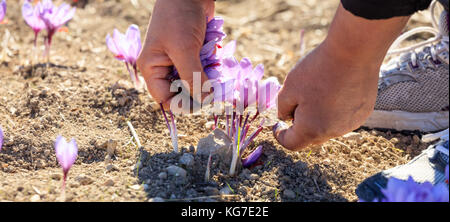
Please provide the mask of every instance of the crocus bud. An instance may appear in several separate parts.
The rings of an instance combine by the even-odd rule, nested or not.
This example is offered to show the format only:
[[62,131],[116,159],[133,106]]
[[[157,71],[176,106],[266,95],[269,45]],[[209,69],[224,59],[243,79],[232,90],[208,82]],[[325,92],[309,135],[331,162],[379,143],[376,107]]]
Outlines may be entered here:
[[55,150],[57,159],[59,163],[63,170],[64,175],[64,179],[66,176],[71,167],[74,163],[77,157],[78,149],[75,139],[72,139],[68,144],[63,136],[58,136],[55,142]]

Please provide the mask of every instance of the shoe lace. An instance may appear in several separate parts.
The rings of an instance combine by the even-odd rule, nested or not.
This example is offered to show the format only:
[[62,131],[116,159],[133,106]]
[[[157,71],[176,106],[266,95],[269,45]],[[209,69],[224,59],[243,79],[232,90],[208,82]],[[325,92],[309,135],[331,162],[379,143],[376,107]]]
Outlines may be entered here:
[[[435,9],[438,1],[434,0],[430,6],[432,25],[432,27],[421,27],[415,28],[402,34],[395,40],[387,54],[389,56],[398,54],[403,53],[410,53],[410,57],[409,59],[411,63],[410,65],[414,68],[418,67],[419,60],[423,60],[430,63],[432,61],[428,61],[426,56],[422,57],[419,57],[415,50],[418,48],[431,44],[429,47],[429,51],[424,48],[421,52],[427,55],[430,55],[435,65],[440,63],[437,55],[443,51],[449,51],[449,36],[442,34],[438,26],[437,20],[435,14]],[[424,33],[422,32],[430,33],[434,35],[434,37],[422,42],[406,47],[397,49],[398,45],[400,44],[408,38],[419,33]],[[381,77],[386,77],[390,73],[382,73]],[[414,76],[405,72],[403,72],[404,75],[408,75],[414,78]],[[399,64],[398,67],[402,67]],[[431,67],[435,67],[433,64]]]

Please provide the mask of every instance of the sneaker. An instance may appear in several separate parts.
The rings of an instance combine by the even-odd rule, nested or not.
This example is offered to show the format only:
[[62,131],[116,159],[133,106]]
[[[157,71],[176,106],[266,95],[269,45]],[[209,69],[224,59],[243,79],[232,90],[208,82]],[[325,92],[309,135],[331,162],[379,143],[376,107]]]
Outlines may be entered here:
[[[407,38],[420,32],[430,32],[436,36],[428,40],[403,49],[390,50],[387,55],[403,53],[403,54],[393,59],[386,65],[381,67],[377,98],[374,111],[362,126],[371,128],[394,129],[400,131],[406,130],[408,131],[435,132],[440,131],[449,127],[449,12],[443,11],[441,15],[439,25],[436,23],[436,19],[432,15],[433,27],[420,27],[409,31],[400,36],[393,44],[391,48],[394,48],[401,42]],[[431,14],[434,15],[434,10],[437,2],[433,2],[431,9]]]
[[434,141],[436,138],[441,140],[435,144],[430,146],[407,164],[398,166],[378,173],[368,178],[357,186],[356,193],[360,200],[371,202],[375,199],[381,200],[385,197],[380,190],[385,189],[390,178],[395,178],[406,181],[410,176],[418,183],[430,182],[431,184],[435,185],[446,181],[445,169],[449,162],[449,132],[448,129],[437,134],[424,136],[422,140],[425,142]]

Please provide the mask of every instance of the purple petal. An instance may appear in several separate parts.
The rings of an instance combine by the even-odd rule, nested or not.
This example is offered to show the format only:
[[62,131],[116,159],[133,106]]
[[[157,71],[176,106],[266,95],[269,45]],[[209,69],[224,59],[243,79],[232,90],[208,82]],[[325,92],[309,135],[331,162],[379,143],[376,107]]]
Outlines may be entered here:
[[62,168],[65,174],[66,173],[67,173],[73,164],[74,164],[77,157],[78,149],[77,145],[75,140],[73,138],[68,144],[63,136],[58,136],[55,142],[55,150],[57,159]]
[[[3,20],[6,13],[7,8],[6,1],[4,0],[0,3],[0,23]],[[0,147],[1,149],[1,145]]]
[[234,54],[236,50],[236,41],[232,40],[234,41],[231,41],[224,46],[222,50],[220,50],[219,55],[220,58],[225,58],[232,57]]
[[135,63],[140,52],[141,48],[141,40],[139,27],[137,25],[133,24],[134,25],[130,25],[125,34],[127,43],[129,45],[128,54],[129,62],[133,64]]
[[263,152],[263,148],[262,145],[260,145],[246,158],[242,160],[243,167],[250,167],[252,165],[259,159]]
[[4,135],[1,127],[0,125],[0,151],[1,151],[4,139]]

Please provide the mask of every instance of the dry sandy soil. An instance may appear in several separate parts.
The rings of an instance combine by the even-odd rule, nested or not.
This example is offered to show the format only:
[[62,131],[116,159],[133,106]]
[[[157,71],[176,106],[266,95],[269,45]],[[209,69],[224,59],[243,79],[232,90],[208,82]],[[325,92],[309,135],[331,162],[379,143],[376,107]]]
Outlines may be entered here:
[[[420,141],[421,135],[413,132],[398,132],[358,129],[352,137],[341,137],[330,141],[310,152],[310,147],[301,152],[291,152],[282,148],[274,139],[269,128],[265,129],[251,146],[263,145],[264,153],[259,166],[243,170],[236,177],[229,177],[219,161],[213,157],[210,183],[203,182],[207,159],[193,153],[198,141],[212,132],[204,126],[213,118],[201,115],[177,117],[181,149],[194,157],[194,166],[185,166],[178,163],[181,155],[172,153],[172,145],[163,117],[159,111],[153,108],[154,101],[146,94],[133,89],[124,65],[112,57],[105,44],[105,36],[115,28],[123,32],[132,23],[140,25],[142,38],[155,1],[140,1],[140,6],[136,7],[128,0],[92,0],[83,8],[78,8],[75,17],[68,25],[68,32],[57,32],[52,49],[51,64],[47,70],[43,63],[31,66],[33,33],[23,20],[20,11],[21,4],[8,2],[7,24],[0,24],[0,41],[10,32],[6,56],[0,64],[0,123],[5,133],[5,143],[0,155],[0,201],[59,201],[62,172],[56,160],[53,143],[57,135],[76,139],[79,147],[79,157],[69,173],[66,201],[153,201],[162,199],[166,201],[298,201],[302,202],[321,201],[358,201],[354,189],[364,179],[382,170],[405,163],[428,146]],[[248,57],[256,64],[263,63],[266,68],[265,77],[276,76],[282,83],[286,74],[301,56],[299,40],[301,29],[305,30],[305,52],[310,51],[324,39],[338,3],[338,0],[307,0],[303,1],[287,0],[231,0],[217,2],[217,14],[225,19],[226,42],[234,39],[238,41],[237,58]],[[186,169],[186,180],[180,181],[178,177],[167,175],[166,168],[173,165]],[[140,151],[133,143],[127,120],[133,124],[144,146]],[[407,28],[420,25],[428,25],[427,13],[414,16]],[[413,42],[429,37],[418,36]]]

